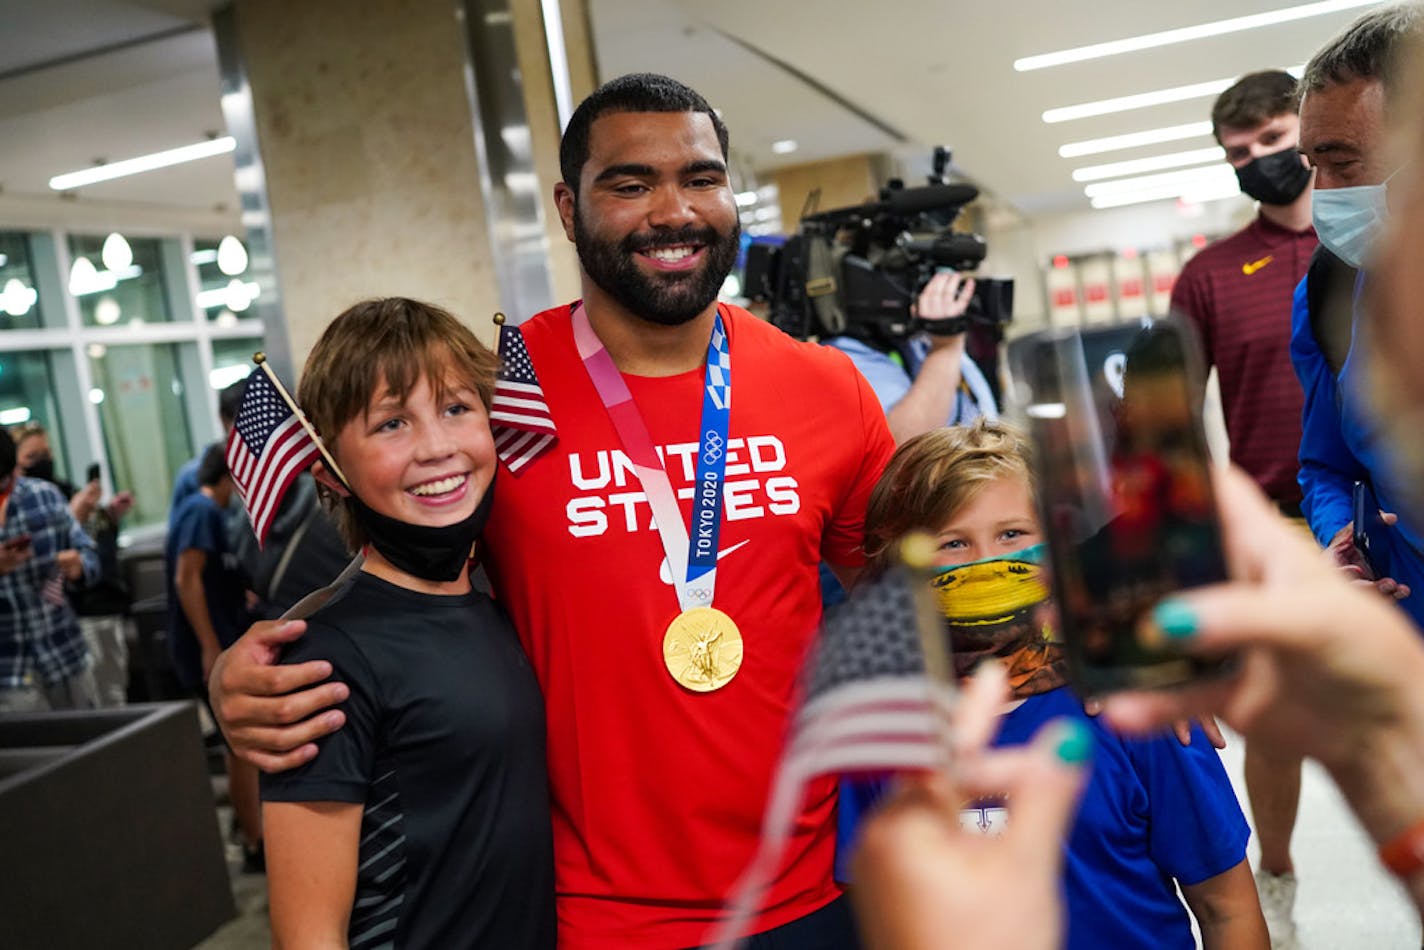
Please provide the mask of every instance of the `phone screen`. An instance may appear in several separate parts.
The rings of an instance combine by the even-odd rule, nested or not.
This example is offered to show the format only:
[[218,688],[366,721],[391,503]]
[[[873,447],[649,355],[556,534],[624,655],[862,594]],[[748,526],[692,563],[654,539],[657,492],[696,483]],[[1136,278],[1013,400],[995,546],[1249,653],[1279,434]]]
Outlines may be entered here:
[[98,480],[101,475],[101,470],[100,463],[94,461],[88,468],[86,474],[86,482],[92,482]]
[[1128,688],[1160,688],[1184,683],[1223,670],[1223,664],[1145,647],[1137,638],[1137,623],[1164,594],[1226,579],[1227,574],[1201,416],[1201,377],[1194,339],[1183,325],[1170,319],[1118,325],[1048,330],[1020,338],[1009,347],[1014,393],[1033,441],[1039,505],[1052,556],[1052,573],[1070,674],[1081,694],[1091,696]]
[[1356,480],[1353,490],[1353,543],[1376,579],[1390,577],[1392,568],[1390,557],[1389,526],[1384,522],[1377,499],[1369,483]]

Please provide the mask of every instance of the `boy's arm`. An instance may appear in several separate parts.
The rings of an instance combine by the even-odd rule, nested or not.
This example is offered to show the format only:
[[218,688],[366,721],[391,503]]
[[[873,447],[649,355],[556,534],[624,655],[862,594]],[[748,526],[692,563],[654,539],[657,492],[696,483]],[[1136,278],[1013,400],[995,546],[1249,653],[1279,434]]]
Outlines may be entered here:
[[1200,928],[1203,950],[1269,950],[1270,940],[1248,860],[1244,860],[1222,873],[1195,884],[1181,886],[1182,893]]
[[222,648],[212,623],[204,589],[202,576],[208,555],[202,548],[188,548],[179,554],[175,572],[175,589],[184,615],[193,629],[201,649],[203,679],[207,681],[213,665]]
[[355,895],[362,804],[339,802],[267,802],[262,805],[273,947],[278,948],[347,948],[349,919]]

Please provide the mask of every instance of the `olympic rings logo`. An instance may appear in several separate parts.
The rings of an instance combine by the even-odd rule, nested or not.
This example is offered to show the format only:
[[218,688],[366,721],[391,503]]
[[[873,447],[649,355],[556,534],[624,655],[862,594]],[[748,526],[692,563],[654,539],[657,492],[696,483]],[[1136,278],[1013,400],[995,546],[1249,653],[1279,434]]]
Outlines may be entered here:
[[712,465],[723,457],[723,440],[719,433],[714,430],[709,430],[705,433],[703,441],[704,449],[702,458],[704,464]]

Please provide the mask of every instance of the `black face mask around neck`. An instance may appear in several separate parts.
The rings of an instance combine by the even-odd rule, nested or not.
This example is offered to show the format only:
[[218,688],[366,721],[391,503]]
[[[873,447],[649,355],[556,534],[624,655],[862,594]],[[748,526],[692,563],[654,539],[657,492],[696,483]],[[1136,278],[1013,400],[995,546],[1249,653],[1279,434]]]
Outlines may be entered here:
[[1303,163],[1297,150],[1292,147],[1258,157],[1236,171],[1241,190],[1250,197],[1264,204],[1278,206],[1289,205],[1299,197],[1309,183],[1311,176],[1311,169]]
[[394,567],[415,577],[434,582],[448,582],[456,580],[466,568],[471,547],[480,535],[490,513],[494,491],[493,478],[480,502],[468,517],[454,524],[443,526],[427,526],[410,524],[381,514],[370,508],[353,494],[351,498],[355,518],[371,545]]

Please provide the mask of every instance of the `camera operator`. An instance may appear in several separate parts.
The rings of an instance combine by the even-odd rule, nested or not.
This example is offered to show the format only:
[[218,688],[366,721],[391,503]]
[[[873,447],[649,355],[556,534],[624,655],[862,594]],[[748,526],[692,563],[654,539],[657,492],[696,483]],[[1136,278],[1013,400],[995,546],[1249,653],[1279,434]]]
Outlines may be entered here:
[[[890,430],[897,443],[942,425],[967,425],[981,416],[997,419],[997,408],[987,380],[966,351],[967,329],[961,320],[975,292],[975,280],[952,270],[942,269],[932,277],[918,296],[915,314],[928,328],[895,344],[845,335],[835,336],[824,342],[846,353],[870,384],[885,411]],[[959,322],[958,332],[934,333],[935,325]]]

